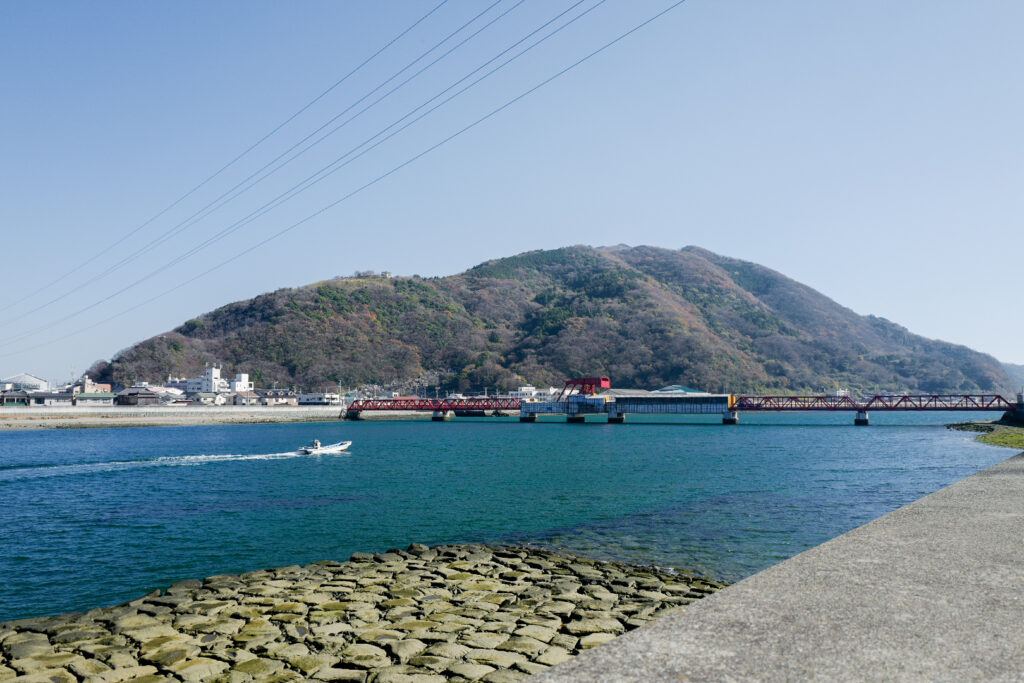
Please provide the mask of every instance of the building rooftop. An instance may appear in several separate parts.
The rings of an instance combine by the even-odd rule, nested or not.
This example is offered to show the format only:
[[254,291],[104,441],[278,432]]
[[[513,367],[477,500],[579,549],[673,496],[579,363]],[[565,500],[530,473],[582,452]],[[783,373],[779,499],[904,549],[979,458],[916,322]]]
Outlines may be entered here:
[[48,384],[47,380],[25,373],[20,373],[10,377],[0,379],[0,383],[6,383],[19,384],[28,383],[37,384],[39,383]]

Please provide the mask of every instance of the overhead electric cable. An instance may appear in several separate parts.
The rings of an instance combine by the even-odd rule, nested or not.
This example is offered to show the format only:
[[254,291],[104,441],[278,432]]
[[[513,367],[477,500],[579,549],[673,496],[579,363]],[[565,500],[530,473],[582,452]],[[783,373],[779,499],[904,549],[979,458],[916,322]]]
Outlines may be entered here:
[[236,163],[359,71],[382,53],[445,5],[450,0],[443,0],[439,3],[325,90],[318,95],[215,172],[153,216],[92,256],[80,262],[56,279],[41,287],[36,288],[30,293],[0,308],[0,312],[8,310],[15,305],[35,297],[76,273],[143,229],[175,207]]
[[586,1],[579,0],[571,6],[529,33],[425,102],[316,172],[277,196],[246,216],[158,268],[107,296],[54,322],[29,330],[0,342],[1,347],[46,330],[88,311],[112,299],[174,266],[272,210],[356,160],[479,83],[574,23],[608,0],[601,0],[471,83],[403,126],[346,161],[349,156],[416,112],[487,66]]
[[[321,142],[331,134],[358,116],[353,117],[324,136],[246,188],[221,202],[228,195],[321,131],[356,106],[361,103],[488,12],[504,0],[495,0],[492,4],[450,33],[444,38],[366,94],[259,169],[182,221],[106,269],[94,275],[83,283],[79,283],[72,289],[16,316],[7,319],[8,323],[16,322],[56,303],[115,272],[198,222],[278,170],[291,161]],[[471,38],[522,4],[525,0],[520,1],[470,36]],[[416,74],[417,76],[444,57],[469,40],[468,38]],[[373,106],[362,109],[360,115]],[[401,83],[407,84],[415,76]],[[382,101],[383,97],[375,101],[374,105]],[[395,91],[397,87],[387,94]]]
[[[160,299],[222,268],[330,210],[429,154],[557,79],[683,4],[686,0],[677,1],[571,64],[455,132],[377,177],[302,219],[256,243],[248,248],[159,294],[93,324],[34,346],[47,346],[98,327]],[[2,353],[0,357],[8,357],[25,351]]]
[[[199,222],[295,160],[362,115],[445,58],[524,3],[527,0],[519,0],[513,5],[492,19],[444,53],[377,99],[260,177],[255,177],[269,168],[366,99],[396,77],[502,1],[498,0],[486,9],[415,60],[304,138],[228,190],[177,226],[173,232],[166,233],[158,244],[150,243],[150,245],[122,261],[122,265],[134,257],[152,250],[156,246]],[[578,0],[577,5],[585,0]],[[253,178],[257,179],[246,185]]]
[[[276,157],[169,230],[78,287],[85,286],[110,274],[167,241],[205,218],[327,138],[419,75],[526,1],[520,0],[451,49],[409,78],[326,134],[239,192],[232,195],[238,189],[354,108],[488,12],[504,0],[497,0],[451,33],[394,74]],[[41,306],[28,313],[39,310]]]
[[[601,0],[572,19],[463,88],[394,131],[353,156],[351,155],[438,98],[570,11],[587,0],[579,0],[575,4],[533,31],[439,93],[325,166],[252,212],[176,258],[161,268],[163,270],[179,263],[188,257],[243,227],[350,164],[446,104],[588,14],[608,0]],[[142,279],[149,279],[150,275]]]

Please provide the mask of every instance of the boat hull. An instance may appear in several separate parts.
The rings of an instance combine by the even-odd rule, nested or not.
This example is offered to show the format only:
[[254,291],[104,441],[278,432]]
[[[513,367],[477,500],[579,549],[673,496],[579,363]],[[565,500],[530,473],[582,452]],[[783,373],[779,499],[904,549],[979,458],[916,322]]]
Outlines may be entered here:
[[303,447],[298,450],[299,454],[310,455],[317,455],[337,453],[343,452],[348,449],[352,442],[350,440],[345,442],[339,442],[335,444],[324,445],[317,448],[311,447]]

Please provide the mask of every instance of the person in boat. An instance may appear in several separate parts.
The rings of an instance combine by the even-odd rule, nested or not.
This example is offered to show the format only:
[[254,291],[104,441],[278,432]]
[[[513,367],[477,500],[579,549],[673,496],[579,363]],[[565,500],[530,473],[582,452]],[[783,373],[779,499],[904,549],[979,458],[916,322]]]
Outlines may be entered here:
[[313,444],[314,449],[318,449],[321,447],[321,443],[318,439],[314,439]]

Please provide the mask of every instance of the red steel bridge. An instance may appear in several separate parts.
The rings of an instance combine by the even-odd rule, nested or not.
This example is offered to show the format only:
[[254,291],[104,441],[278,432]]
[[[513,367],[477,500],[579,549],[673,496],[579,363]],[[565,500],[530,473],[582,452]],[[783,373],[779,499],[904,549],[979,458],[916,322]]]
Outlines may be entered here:
[[[625,395],[609,396],[605,401],[583,406],[585,412],[606,412],[610,422],[622,423],[625,413],[668,413],[691,414],[721,412],[724,424],[737,424],[740,412],[811,411],[848,411],[856,413],[854,424],[869,425],[868,411],[1004,411],[1018,419],[1024,419],[1024,397],[1018,395],[1015,403],[998,394],[956,394],[878,395],[857,400],[847,395],[786,395],[766,396],[719,394],[695,394],[675,395],[643,392],[641,396]],[[447,420],[453,415],[468,416],[482,416],[518,410],[521,421],[536,421],[536,414],[566,414],[569,422],[583,421],[579,399],[597,394],[611,385],[607,377],[569,380],[557,398],[551,401],[523,403],[520,399],[507,397],[441,398],[434,399],[413,397],[365,399],[353,401],[346,409],[345,418],[358,419],[363,411],[388,411],[431,412],[434,420]]]
[[357,418],[362,411],[407,411],[430,412],[443,416],[455,412],[517,411],[521,408],[521,399],[501,397],[451,398],[437,399],[410,397],[384,398],[355,400],[346,408],[346,417]]
[[[452,414],[482,416],[490,412],[521,411],[521,399],[506,397],[438,398],[400,397],[355,400],[346,408],[345,417],[351,419],[358,419],[362,411],[403,411],[432,412],[435,420],[448,419]],[[590,377],[568,380],[556,401],[561,401],[570,394],[577,393],[591,395],[602,389],[611,388],[609,377]]]
[[964,395],[936,395],[878,395],[858,401],[848,396],[736,396],[731,403],[731,410],[736,411],[869,411],[967,411],[1012,410],[1016,408],[1016,404],[999,395],[992,394]]
[[999,395],[993,394],[932,394],[928,395],[878,395],[858,401],[848,396],[732,396],[729,410],[723,416],[724,424],[734,424],[738,422],[738,413],[742,411],[856,411],[854,425],[869,425],[868,411],[1002,411],[1014,414],[1024,414],[1021,397],[1014,403]]

